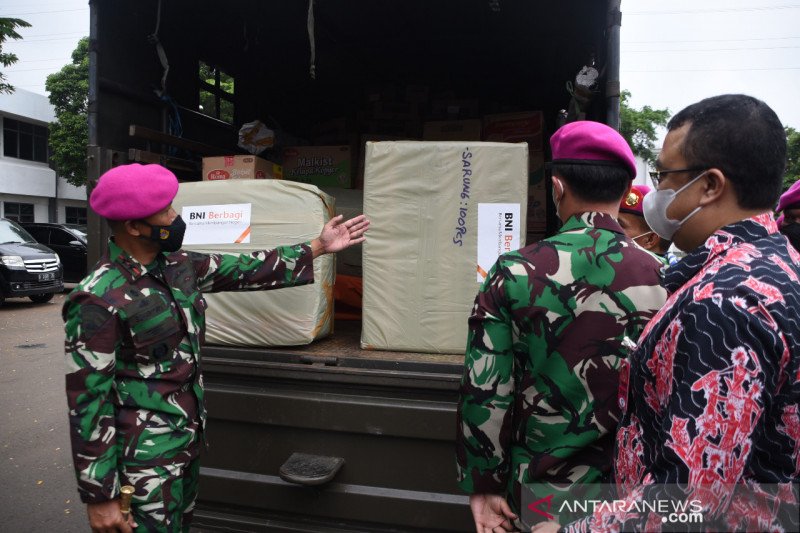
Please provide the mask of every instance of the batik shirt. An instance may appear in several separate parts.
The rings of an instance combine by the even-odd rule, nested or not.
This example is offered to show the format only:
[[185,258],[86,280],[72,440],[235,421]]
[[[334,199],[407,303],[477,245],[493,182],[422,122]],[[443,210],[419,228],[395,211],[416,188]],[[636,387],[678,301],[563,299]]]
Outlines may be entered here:
[[614,435],[619,413],[616,404],[619,368],[625,353],[621,343],[626,336],[635,341],[647,322],[663,304],[667,294],[659,284],[661,261],[626,237],[615,219],[602,213],[584,213],[570,218],[555,236],[500,257],[478,293],[469,322],[468,343],[458,408],[457,462],[459,486],[468,493],[506,494],[515,512],[519,513],[521,483],[571,483],[599,481],[611,468]]
[[[671,293],[666,305],[648,325],[630,359],[629,379],[621,379],[619,402],[624,412],[616,438],[615,469],[618,499],[628,501],[630,513],[611,513],[607,507],[565,529],[572,531],[660,531],[665,517],[651,511],[643,504],[673,497],[667,486],[680,483],[683,502],[702,502],[703,526],[706,530],[777,531],[771,509],[775,503],[792,499],[791,491],[766,490],[756,484],[783,484],[800,482],[800,282],[800,256],[779,232],[770,213],[723,227],[709,237],[704,244],[666,271],[665,286]],[[786,530],[798,530],[796,513],[793,526]],[[764,492],[758,500],[751,496]]]
[[204,254],[181,251],[171,254],[159,254],[152,264],[144,266],[111,241],[107,252],[94,269],[69,295],[62,312],[65,323],[66,381],[73,458],[81,499],[88,504],[113,499],[118,493],[118,469],[123,465],[159,465],[190,461],[199,452],[198,436],[205,422],[200,354],[205,328],[205,302],[202,292],[275,289],[313,282],[312,250],[306,244],[247,254]]

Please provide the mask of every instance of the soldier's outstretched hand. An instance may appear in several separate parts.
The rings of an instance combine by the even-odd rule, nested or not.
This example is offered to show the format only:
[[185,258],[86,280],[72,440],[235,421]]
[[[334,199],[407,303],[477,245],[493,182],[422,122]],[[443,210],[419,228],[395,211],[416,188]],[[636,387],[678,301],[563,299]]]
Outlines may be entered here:
[[[317,243],[312,242],[312,249],[315,253],[315,256],[326,253],[334,253],[339,252],[353,245],[364,242],[366,238],[364,234],[369,227],[370,221],[363,214],[343,222],[343,215],[339,215],[333,218],[324,226]],[[316,251],[316,243],[320,248]]]

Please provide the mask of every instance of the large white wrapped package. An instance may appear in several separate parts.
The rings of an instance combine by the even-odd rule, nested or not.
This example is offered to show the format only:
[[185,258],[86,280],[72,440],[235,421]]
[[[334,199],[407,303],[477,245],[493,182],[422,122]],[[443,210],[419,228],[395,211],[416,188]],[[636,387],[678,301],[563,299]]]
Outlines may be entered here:
[[[208,304],[206,342],[210,344],[241,346],[287,346],[307,344],[330,333],[332,329],[333,303],[334,255],[328,254],[314,260],[314,284],[268,291],[205,293]],[[333,199],[312,185],[280,180],[226,180],[181,184],[173,205],[179,214],[185,206],[250,205],[250,242],[234,244],[186,244],[183,249],[202,252],[245,253],[305,242],[318,237],[323,226],[332,216],[334,209]]]
[[500,253],[524,246],[528,179],[528,152],[526,143],[446,142],[395,141],[366,143],[364,211],[372,222],[363,251],[363,309],[362,348],[437,353],[464,353],[467,339],[467,321],[480,284]]

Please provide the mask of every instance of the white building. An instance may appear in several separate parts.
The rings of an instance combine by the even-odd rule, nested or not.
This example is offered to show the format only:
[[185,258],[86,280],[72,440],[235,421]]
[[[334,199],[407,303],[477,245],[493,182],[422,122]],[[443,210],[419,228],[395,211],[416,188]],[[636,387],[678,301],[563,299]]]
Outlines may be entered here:
[[0,94],[0,194],[0,217],[26,222],[86,223],[87,204],[85,187],[74,187],[61,178],[48,165],[48,124],[56,119],[54,110],[46,96],[34,93],[17,88],[12,94]]
[[649,177],[649,173],[652,169],[648,162],[643,159],[637,155],[635,159],[637,174],[633,182],[634,185],[645,185],[651,187],[653,186],[651,181]]

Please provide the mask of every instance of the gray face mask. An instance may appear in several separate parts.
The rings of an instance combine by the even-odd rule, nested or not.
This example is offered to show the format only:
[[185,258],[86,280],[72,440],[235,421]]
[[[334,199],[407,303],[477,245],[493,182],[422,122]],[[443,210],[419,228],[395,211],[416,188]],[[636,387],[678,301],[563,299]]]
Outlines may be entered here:
[[658,235],[666,240],[673,240],[673,236],[682,225],[699,211],[703,208],[700,205],[681,220],[669,219],[666,214],[669,206],[673,201],[675,197],[695,182],[706,174],[708,169],[691,180],[678,190],[667,189],[661,190],[654,190],[645,196],[642,204],[644,217],[649,227]]

